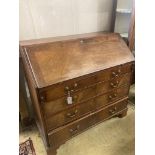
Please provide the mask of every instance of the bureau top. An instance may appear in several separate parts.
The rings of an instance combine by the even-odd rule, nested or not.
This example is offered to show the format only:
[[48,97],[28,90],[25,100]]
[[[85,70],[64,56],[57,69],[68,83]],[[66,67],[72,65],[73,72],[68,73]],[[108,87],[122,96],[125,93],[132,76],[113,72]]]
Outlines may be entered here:
[[41,40],[37,40],[29,41],[20,42],[20,48],[21,56],[28,65],[28,68],[30,71],[38,88],[41,88],[49,86],[53,84],[61,82],[81,76],[112,67],[134,61],[134,57],[120,36],[120,35],[113,33],[108,34],[100,33],[92,33],[94,34],[79,35],[64,37],[53,38],[48,40],[46,39]]

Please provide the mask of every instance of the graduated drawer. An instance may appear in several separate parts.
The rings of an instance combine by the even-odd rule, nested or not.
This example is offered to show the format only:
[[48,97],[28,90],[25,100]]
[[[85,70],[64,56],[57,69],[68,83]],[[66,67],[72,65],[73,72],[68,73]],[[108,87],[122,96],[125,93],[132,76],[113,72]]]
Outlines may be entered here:
[[118,77],[125,73],[131,72],[133,63],[126,64],[122,65],[100,71],[87,75],[77,78],[62,82],[46,88],[39,89],[39,95],[41,100],[45,102],[51,101],[59,98],[65,95],[67,95],[68,91],[73,92],[86,88],[96,83],[103,81],[107,81]]
[[124,74],[119,77],[118,77],[106,82],[101,82],[97,83],[95,88],[96,94],[97,95],[103,93],[105,93],[113,89],[115,89],[125,85],[130,85],[131,73],[126,73]]
[[[116,90],[114,90],[108,93],[97,96],[91,99],[86,102],[72,106],[70,106],[70,108],[66,110],[55,114],[56,115],[47,115],[47,112],[45,114],[46,125],[48,130],[51,130],[60,126],[67,124],[67,123],[72,121],[87,114],[102,108],[103,107],[109,104],[112,104],[115,100],[119,100],[119,99],[127,96],[128,92],[128,87],[124,86],[122,87],[121,87]],[[117,94],[115,97],[114,94]],[[49,114],[50,114],[50,112],[48,113]],[[112,95],[112,99],[111,97]],[[49,108],[48,110],[50,110]]]
[[[43,106],[43,110],[45,114],[47,117],[60,111],[73,106],[74,105],[79,103],[86,102],[87,100],[92,98],[100,94],[102,94],[125,85],[128,86],[129,86],[130,81],[130,77],[131,73],[127,73],[125,74],[124,74],[120,77],[119,77],[107,82],[103,82],[92,85],[92,86],[77,92],[71,93],[72,101],[73,99],[73,104],[71,105],[67,104],[67,97],[69,96],[64,96],[56,100],[48,102],[45,102],[41,105]],[[109,101],[107,100],[105,104]],[[122,95],[124,95],[123,93]]]
[[108,106],[108,108],[105,107],[105,108],[99,110],[95,115],[95,122],[98,123],[102,121],[107,118],[111,117],[117,114],[119,111],[127,109],[128,99],[126,99],[122,101],[115,102],[115,104]]
[[47,130],[52,130],[56,128],[66,124],[78,118],[88,114],[92,111],[94,107],[93,100],[90,100],[82,104],[79,104],[75,106],[64,111],[58,113],[54,115],[50,116],[46,118],[45,117],[46,122]]
[[73,102],[72,104],[68,104],[67,101],[67,96],[65,96],[56,100],[44,103],[42,103],[42,107],[45,117],[50,117],[52,115],[62,111],[66,109],[71,108],[77,105],[77,106],[79,105],[78,101],[83,101],[83,103],[81,103],[81,107],[82,105],[83,107],[88,105],[89,104],[88,99],[89,98],[95,96],[95,90],[94,92],[95,87],[92,87],[84,91],[80,92],[77,94],[73,94],[71,95],[73,99],[72,98]]
[[124,97],[127,97],[128,95],[129,89],[129,85],[127,86],[122,86],[117,89],[115,89],[107,93],[99,95],[98,96],[94,98],[95,110],[100,109],[103,107],[108,105]]
[[71,123],[66,125],[66,126],[61,127],[53,131],[48,134],[49,140],[49,144],[52,146],[56,146],[61,144],[72,137],[78,134],[87,129],[93,125],[113,116],[119,112],[120,111],[126,108],[127,102],[128,101],[120,101],[122,102],[117,102],[117,103],[105,108],[105,109],[100,110],[95,113],[91,113],[91,114],[84,117]]

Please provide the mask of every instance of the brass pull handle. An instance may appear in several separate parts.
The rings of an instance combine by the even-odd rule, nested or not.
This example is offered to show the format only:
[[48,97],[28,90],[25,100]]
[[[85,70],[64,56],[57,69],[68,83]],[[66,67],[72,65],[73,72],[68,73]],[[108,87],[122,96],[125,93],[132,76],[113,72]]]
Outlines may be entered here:
[[118,71],[119,75],[121,72],[120,68]]
[[69,131],[72,133],[76,133],[79,129],[80,125],[77,125],[75,129],[70,129]]
[[69,90],[71,89],[67,86],[66,88],[65,86],[65,91],[68,93],[74,92],[74,90],[73,89]]
[[118,77],[118,74],[116,72],[112,72],[112,74],[114,77]]
[[121,72],[120,68],[117,72],[112,72],[112,74],[114,77],[118,77]]
[[112,99],[112,97],[113,96],[109,95],[109,99]]
[[117,97],[117,94],[115,92],[114,97]]
[[[70,92],[74,92],[74,89],[72,89],[67,86],[65,87],[65,91]],[[74,86],[75,89],[77,87],[77,83],[75,83]]]
[[84,43],[84,40],[80,40],[80,43]]
[[109,84],[114,88],[116,88],[119,82],[117,80],[115,84],[112,82]]
[[66,91],[69,91],[69,87],[67,85],[65,88]]
[[72,113],[67,113],[67,117],[71,118],[75,117],[78,111],[77,109]]
[[116,93],[112,95],[107,96],[110,98],[108,99],[112,99],[118,96],[117,95]]
[[110,114],[114,114],[117,110],[117,107],[114,107],[114,109],[111,109],[109,110]]
[[110,83],[110,84],[113,88],[117,87],[114,83]]
[[75,88],[79,85],[77,83],[74,83],[74,88]]

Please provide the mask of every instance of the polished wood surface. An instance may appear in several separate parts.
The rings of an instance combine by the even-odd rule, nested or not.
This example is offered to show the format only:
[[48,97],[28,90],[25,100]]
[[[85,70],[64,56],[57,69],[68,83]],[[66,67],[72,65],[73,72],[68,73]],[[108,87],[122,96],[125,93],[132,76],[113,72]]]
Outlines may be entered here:
[[56,155],[56,149],[67,140],[76,135],[86,130],[90,127],[114,116],[123,117],[127,114],[127,108],[128,96],[131,78],[131,74],[133,70],[134,58],[132,54],[124,42],[118,34],[96,33],[81,35],[38,40],[24,41],[20,43],[20,52],[23,63],[28,84],[34,108],[36,119],[41,135],[43,138],[48,155]]
[[71,79],[98,71],[112,67],[118,65],[133,61],[133,55],[129,51],[126,45],[118,34],[104,34],[102,35],[89,38],[77,39],[72,40],[60,41],[28,47],[24,48],[23,52],[24,52],[28,60],[35,80],[38,88],[45,87],[62,81]]
[[113,117],[115,115],[119,115],[119,112],[122,110],[126,109],[127,104],[127,100],[124,100],[120,102],[116,102],[116,103],[109,106],[105,108],[99,110],[94,113],[92,113],[80,119],[68,124],[65,126],[59,128],[53,131],[48,134],[49,136],[49,142],[52,146],[56,146],[61,144],[65,142],[67,140],[76,135],[84,130],[88,129],[91,126],[100,122],[101,122],[106,119],[109,118]]
[[[54,100],[61,97],[65,96],[69,90],[72,94],[73,90],[75,91],[73,92],[80,91],[89,87],[92,85],[96,84],[100,82],[107,82],[113,80],[117,80],[117,78],[119,78],[118,80],[123,77],[125,73],[129,73],[132,71],[132,67],[133,65],[131,63],[127,64],[129,63],[115,67],[110,68],[103,71],[96,72],[92,74],[87,75],[83,77],[73,79],[66,81],[62,83],[55,84],[49,87],[44,88],[40,89],[39,90],[39,91],[41,98],[44,98],[44,102]],[[131,75],[127,76],[130,77],[130,76]],[[121,76],[122,74],[123,76]],[[69,89],[66,89],[67,88]]]
[[46,120],[47,128],[49,131],[53,129],[66,124],[79,118],[92,112],[95,106],[94,102],[93,101],[95,100],[90,100],[86,102],[85,103],[76,105],[73,107],[56,114],[49,117],[48,116]]

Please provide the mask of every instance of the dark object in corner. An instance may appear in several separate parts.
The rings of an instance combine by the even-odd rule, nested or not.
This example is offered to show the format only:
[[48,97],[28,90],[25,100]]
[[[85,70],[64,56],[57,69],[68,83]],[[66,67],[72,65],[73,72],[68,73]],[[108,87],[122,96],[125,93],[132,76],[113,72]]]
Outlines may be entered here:
[[19,145],[19,155],[36,155],[35,150],[33,146],[33,143],[30,137],[29,139]]

